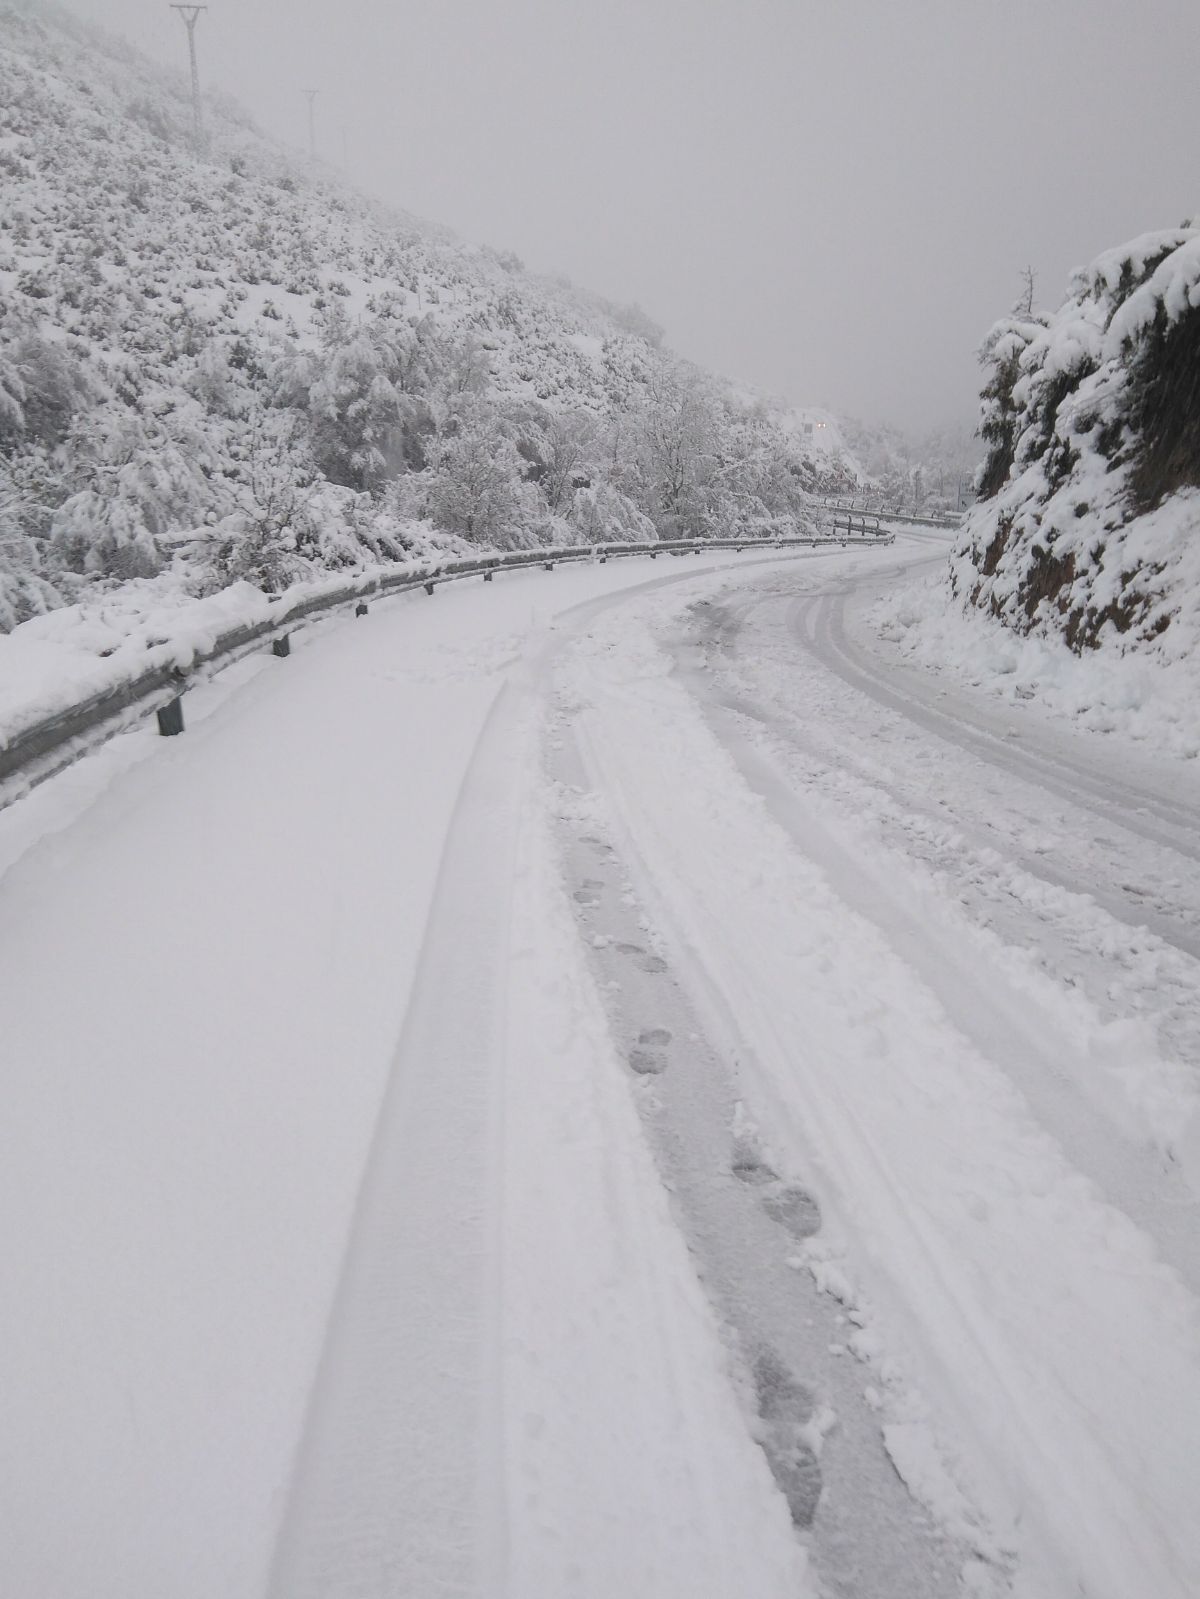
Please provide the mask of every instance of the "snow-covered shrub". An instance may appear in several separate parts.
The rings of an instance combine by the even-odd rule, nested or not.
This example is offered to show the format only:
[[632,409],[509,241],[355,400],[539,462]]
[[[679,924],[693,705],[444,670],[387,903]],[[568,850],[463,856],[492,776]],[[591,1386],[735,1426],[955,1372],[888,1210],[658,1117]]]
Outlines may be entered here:
[[0,446],[14,443],[21,438],[24,431],[24,404],[26,393],[24,382],[15,359],[7,352],[0,350]]
[[7,632],[24,620],[63,604],[64,596],[44,575],[40,541],[31,534],[29,508],[24,495],[7,470],[0,464],[0,632]]
[[653,543],[658,537],[653,523],[632,500],[610,484],[601,483],[593,487],[580,488],[575,491],[568,515],[568,519],[579,542],[591,544],[606,542],[631,543]]
[[97,382],[84,365],[63,343],[46,338],[34,328],[27,326],[16,332],[0,353],[0,444],[58,445],[67,437],[73,417],[97,397]]
[[54,511],[50,526],[50,545],[57,560],[71,572],[122,578],[152,575],[162,562],[156,541],[171,529],[197,524],[211,505],[212,492],[202,472],[195,433],[174,434],[158,423],[144,424],[129,416],[107,431],[90,430],[78,443],[78,474],[83,484]]
[[0,530],[0,633],[5,633],[30,618],[56,608],[64,603],[64,594],[34,569],[32,550],[22,541],[10,541]]
[[289,512],[271,507],[257,516],[239,509],[224,517],[210,531],[209,566],[218,587],[245,580],[267,593],[278,593],[311,572],[311,568],[298,553],[295,527]]
[[398,432],[402,418],[401,397],[387,374],[384,351],[370,328],[358,328],[326,349],[308,393],[314,458],[330,481],[362,491],[380,485],[388,473],[387,442]]
[[315,540],[309,504],[321,482],[301,437],[300,423],[286,412],[258,410],[252,414],[236,445],[237,475],[230,488],[232,508],[213,525],[208,541],[210,569],[224,582],[248,581],[268,592],[281,592],[291,582],[312,571]]

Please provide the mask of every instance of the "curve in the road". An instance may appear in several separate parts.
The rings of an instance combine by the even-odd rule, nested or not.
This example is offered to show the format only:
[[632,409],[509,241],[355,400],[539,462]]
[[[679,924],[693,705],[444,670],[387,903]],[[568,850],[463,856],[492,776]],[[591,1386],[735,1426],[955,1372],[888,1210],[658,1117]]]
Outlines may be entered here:
[[[790,605],[793,633],[820,664],[854,690],[944,742],[1012,776],[1016,776],[1159,849],[1170,851],[1179,861],[1180,874],[1191,874],[1200,857],[1200,820],[1191,809],[1171,797],[1094,770],[1064,750],[1054,751],[998,734],[981,720],[968,720],[959,701],[954,714],[936,704],[934,684],[926,695],[917,689],[914,674],[906,673],[902,683],[886,676],[874,660],[850,638],[845,619],[846,601],[858,591],[861,580],[850,579],[795,598]],[[1085,884],[1057,870],[1044,856],[1027,854],[1021,864],[1033,875],[1074,891],[1085,890],[1111,914],[1129,926],[1145,928],[1187,954],[1200,959],[1200,931],[1181,916],[1125,894],[1118,885]],[[926,561],[895,568],[899,575]]]

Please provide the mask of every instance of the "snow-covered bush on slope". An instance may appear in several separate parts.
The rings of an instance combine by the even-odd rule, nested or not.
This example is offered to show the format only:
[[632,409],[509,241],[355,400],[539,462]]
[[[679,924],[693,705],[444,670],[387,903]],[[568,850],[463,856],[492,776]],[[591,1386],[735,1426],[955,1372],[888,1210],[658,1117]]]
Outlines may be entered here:
[[953,592],[1019,632],[1061,637],[1076,653],[1103,645],[1175,659],[1192,655],[1200,628],[1200,227],[1193,225],[1146,235],[1104,255],[1073,277],[1063,306],[1051,316],[1015,312],[994,327],[980,355],[988,375],[983,391],[981,433],[990,451],[979,473],[980,500],[966,520],[950,564]]
[[807,519],[806,494],[842,487],[842,466],[806,452],[777,409],[750,404],[661,349],[661,331],[636,307],[618,308],[563,283],[532,277],[512,254],[471,246],[348,190],[330,174],[304,167],[258,134],[235,106],[210,97],[204,154],[193,151],[186,85],[42,0],[0,0],[0,531],[0,629],[93,587],[146,577],[177,560],[199,592],[245,576],[272,589],[319,569],[377,560],[413,544],[403,519],[431,518],[446,536],[504,546],[596,536],[604,506],[627,528],[706,535],[734,527],[788,531]]

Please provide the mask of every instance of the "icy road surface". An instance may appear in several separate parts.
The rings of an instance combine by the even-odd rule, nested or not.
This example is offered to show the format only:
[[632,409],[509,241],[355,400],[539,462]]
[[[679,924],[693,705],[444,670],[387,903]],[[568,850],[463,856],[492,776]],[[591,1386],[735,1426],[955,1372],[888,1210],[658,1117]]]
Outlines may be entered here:
[[944,546],[916,534],[885,550],[643,561],[520,574],[396,600],[304,634],[290,661],[249,660],[189,697],[185,739],[129,734],[0,815],[2,1037],[0,1591],[32,1599],[400,1599],[613,1599],[849,1598],[1192,1599],[1200,1589],[1200,1119],[1200,789],[1196,773],[899,663],[865,621],[874,598]]

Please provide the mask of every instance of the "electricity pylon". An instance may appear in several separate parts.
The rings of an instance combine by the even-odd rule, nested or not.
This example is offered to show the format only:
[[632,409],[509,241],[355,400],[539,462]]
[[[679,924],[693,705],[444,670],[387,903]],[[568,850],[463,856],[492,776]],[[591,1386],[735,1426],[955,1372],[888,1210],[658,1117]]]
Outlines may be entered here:
[[179,13],[187,29],[188,35],[191,77],[194,129],[194,138],[197,151],[202,148],[203,136],[202,111],[195,39],[195,30],[199,15],[209,9],[205,4],[171,4],[170,8]]
[[311,160],[316,161],[315,111],[315,100],[320,90],[315,89],[302,89],[302,94],[308,99],[309,129],[309,151]]

